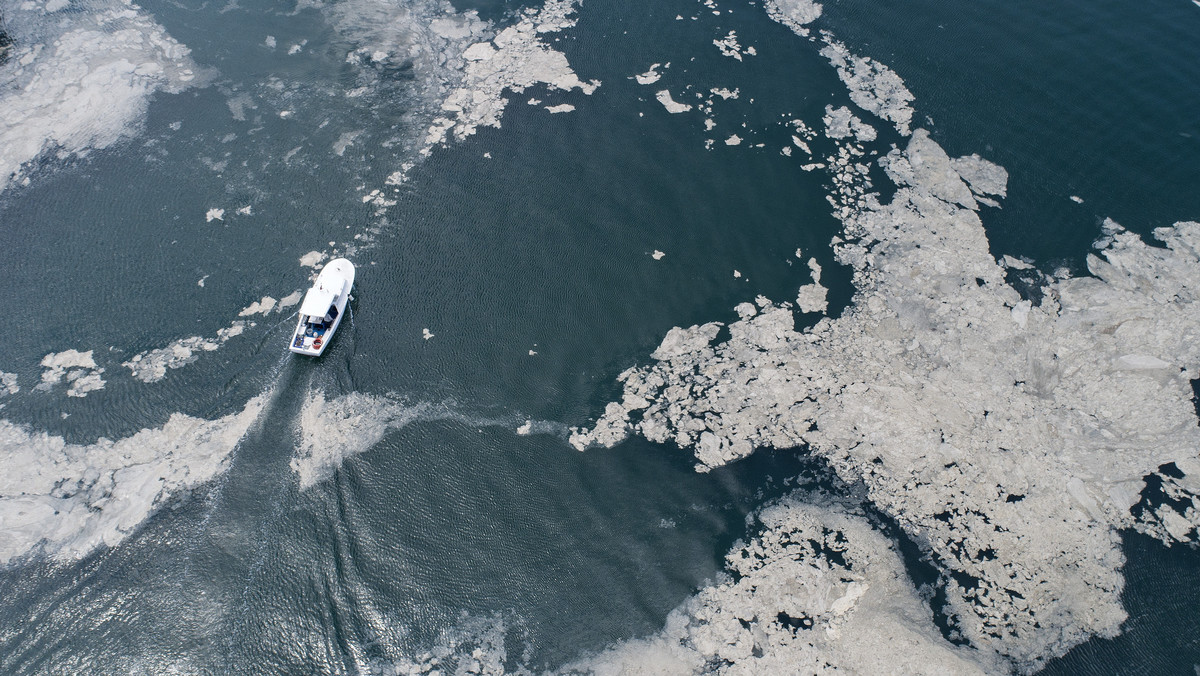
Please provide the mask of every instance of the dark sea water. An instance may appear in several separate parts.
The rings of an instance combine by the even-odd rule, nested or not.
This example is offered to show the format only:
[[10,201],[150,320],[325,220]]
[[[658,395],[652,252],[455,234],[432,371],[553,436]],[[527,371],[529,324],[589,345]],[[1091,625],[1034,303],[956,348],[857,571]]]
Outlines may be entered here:
[[[656,632],[672,609],[721,572],[723,555],[746,532],[745,516],[800,477],[827,486],[827,469],[792,452],[764,452],[709,474],[695,473],[689,452],[638,440],[580,454],[565,444],[565,427],[588,424],[619,391],[618,373],[646,360],[670,327],[734,319],[733,306],[759,295],[786,301],[810,278],[795,249],[821,262],[834,315],[851,300],[848,271],[835,264],[827,242],[839,230],[826,202],[827,176],[781,154],[797,117],[818,129],[824,108],[848,103],[846,91],[815,47],[769,19],[757,3],[723,2],[719,17],[695,1],[585,0],[577,26],[554,37],[581,79],[604,82],[592,96],[535,89],[513,96],[501,123],[419,161],[382,216],[360,198],[408,161],[424,128],[419,78],[366,76],[344,60],[359,44],[312,6],[244,0],[233,6],[188,0],[141,4],[209,73],[209,86],[153,97],[144,126],[124,142],[81,159],[43,161],[30,184],[0,192],[0,285],[10,317],[37,318],[5,333],[0,371],[18,373],[22,390],[1,401],[6,419],[83,444],[162,426],[173,412],[213,419],[240,410],[253,395],[271,392],[265,411],[218,478],[171,502],[122,543],[65,564],[36,556],[0,571],[0,673],[354,673],[366,665],[416,657],[455,636],[467,643],[501,625],[509,667],[552,668],[620,640]],[[1187,0],[1045,4],[830,1],[818,26],[898,72],[916,96],[917,118],[952,155],[978,153],[1010,170],[1009,198],[985,220],[994,251],[1078,271],[1106,216],[1141,234],[1200,213],[1200,9]],[[1200,552],[1127,535],[1126,633],[1114,640],[1092,640],[1046,668],[1053,673],[1189,673],[1200,660]],[[296,263],[307,251],[347,250],[358,267],[352,311],[324,358],[309,361],[286,353],[292,311],[251,318],[257,325],[156,383],[137,382],[120,362],[190,335],[212,336],[252,301],[307,287],[309,270]],[[452,412],[440,419],[411,421],[304,491],[289,466],[298,446],[297,418],[307,398],[319,391],[330,401],[352,391]],[[108,384],[82,399],[34,390],[45,354],[69,349],[94,350]],[[688,88],[739,88],[739,99],[714,103],[717,129],[707,134],[698,115],[669,115],[653,97],[660,87],[693,104]],[[711,43],[731,30],[758,52],[741,62],[720,55]],[[455,4],[503,25],[518,6],[498,1]],[[659,83],[643,87],[630,78],[655,63],[672,62]],[[524,102],[530,97],[577,107],[558,116]],[[526,419],[548,422],[549,434],[515,435]],[[238,121],[229,103],[245,94],[253,104]],[[344,133],[361,132],[340,156],[332,149]],[[213,207],[226,208],[224,220],[205,221]],[[734,131],[746,140],[734,148],[722,143]]]

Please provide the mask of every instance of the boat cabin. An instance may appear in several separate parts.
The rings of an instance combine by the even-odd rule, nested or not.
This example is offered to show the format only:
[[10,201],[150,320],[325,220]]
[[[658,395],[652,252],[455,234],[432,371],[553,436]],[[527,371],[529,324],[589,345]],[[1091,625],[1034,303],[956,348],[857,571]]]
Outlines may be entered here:
[[354,278],[354,267],[348,260],[341,258],[332,261],[322,270],[314,285],[306,294],[299,310],[297,326],[290,345],[290,351],[311,356],[320,356],[346,313]]
[[319,349],[327,333],[335,327],[339,313],[338,306],[339,297],[338,292],[319,284],[308,292],[299,311],[302,331],[298,330],[293,342],[294,347],[302,348],[309,347]]

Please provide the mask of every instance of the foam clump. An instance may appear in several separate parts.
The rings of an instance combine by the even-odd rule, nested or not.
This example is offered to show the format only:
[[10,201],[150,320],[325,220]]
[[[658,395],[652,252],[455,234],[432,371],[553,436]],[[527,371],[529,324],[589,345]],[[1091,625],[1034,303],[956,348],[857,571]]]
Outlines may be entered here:
[[0,478],[0,566],[39,550],[64,560],[82,557],[100,545],[115,546],[173,495],[211,479],[226,468],[231,453],[258,416],[267,398],[260,396],[250,400],[242,411],[211,421],[175,412],[161,429],[145,429],[127,438],[115,441],[103,438],[90,445],[69,444],[61,437],[34,431],[0,419],[0,456],[6,469]]
[[298,259],[301,266],[314,268],[318,267],[323,260],[329,256],[326,253],[314,250],[305,254]]
[[657,71],[660,67],[665,69],[670,65],[669,63],[665,65],[657,63],[653,63],[645,73],[634,76],[638,84],[643,85],[647,85],[655,83],[661,78],[661,73]]
[[105,381],[100,375],[105,371],[95,363],[92,350],[82,352],[72,349],[61,352],[48,354],[40,362],[44,368],[41,378],[41,382],[36,389],[49,390],[61,382],[66,382],[67,386],[66,395],[73,397],[84,397],[90,392],[101,389],[105,386]]
[[770,17],[776,21],[789,27],[792,31],[801,36],[807,36],[809,32],[806,26],[820,17],[823,9],[821,5],[811,0],[766,0],[765,7]]
[[796,301],[797,306],[803,313],[822,313],[826,311],[828,306],[827,295],[829,290],[820,284],[822,269],[815,258],[810,258],[807,264],[812,274],[813,282],[800,287]]
[[[731,462],[762,446],[811,448],[847,481],[864,483],[871,501],[912,535],[942,572],[947,612],[957,633],[981,650],[996,652],[1022,668],[1034,667],[1093,636],[1115,636],[1126,616],[1120,597],[1124,584],[1119,529],[1133,527],[1168,541],[1196,542],[1200,519],[1200,437],[1190,383],[1200,372],[1200,224],[1187,222],[1154,231],[1165,247],[1153,247],[1113,224],[1106,246],[1087,259],[1091,277],[1048,280],[1040,306],[1020,297],[992,255],[968,185],[955,171],[956,163],[920,129],[907,146],[880,161],[898,188],[891,202],[847,213],[836,256],[853,270],[857,294],[845,315],[797,332],[791,309],[771,304],[728,325],[729,339],[713,345],[720,324],[671,329],[653,356],[657,363],[623,373],[624,399],[611,404],[591,431],[575,430],[570,441],[578,447],[613,444],[631,432],[693,449],[702,471]],[[1142,497],[1149,478],[1163,487],[1170,500],[1158,505]]]
[[862,142],[874,141],[877,136],[876,130],[856,116],[845,105],[835,109],[827,104],[823,121],[826,126],[826,133],[829,138],[842,139],[853,136],[857,141]]
[[950,160],[956,173],[966,182],[977,196],[989,196],[1006,197],[1008,174],[1007,170],[982,158],[976,154]]
[[274,298],[270,296],[264,296],[261,300],[253,303],[240,311],[238,316],[243,317],[258,314],[266,315],[276,308],[278,301]]
[[456,676],[503,676],[507,674],[532,674],[526,667],[512,673],[507,667],[509,634],[513,629],[513,621],[499,615],[485,616],[474,616],[463,612],[455,624],[440,631],[432,646],[426,649],[406,650],[409,654],[395,659],[370,660],[364,672],[384,676],[417,676],[425,674],[452,674]]
[[20,390],[18,383],[18,378],[17,374],[13,373],[0,372],[0,394],[12,395],[17,394]]
[[852,507],[841,505],[813,505],[793,496],[765,508],[755,515],[762,532],[748,544],[738,545],[726,556],[726,578],[704,589],[671,613],[661,633],[624,642],[567,667],[563,671],[597,674],[705,674],[709,665],[720,664],[722,674],[806,673],[916,674],[933,673],[980,674],[998,671],[998,665],[973,649],[955,646],[943,638],[933,623],[931,611],[909,580],[902,561],[891,542]]
[[15,180],[25,182],[35,160],[49,152],[61,159],[84,156],[89,150],[105,148],[136,132],[145,119],[151,96],[158,90],[178,94],[196,81],[196,71],[187,48],[176,41],[136,5],[126,0],[100,0],[66,10],[66,2],[25,2],[5,9],[5,28],[13,42],[7,59],[0,63],[0,151],[0,191]]
[[678,102],[673,99],[669,90],[663,89],[656,92],[656,99],[664,106],[668,113],[675,114],[683,113],[692,110],[693,106],[689,104]]
[[906,136],[910,134],[910,125],[914,110],[910,107],[914,97],[899,76],[885,65],[870,58],[855,55],[843,44],[826,35],[826,46],[820,52],[836,69],[839,77],[849,90],[850,98],[855,104],[885,120],[892,122],[899,133]]
[[[179,339],[164,347],[142,352],[121,364],[131,371],[132,376],[146,383],[157,382],[165,378],[169,369],[178,369],[195,362],[203,353],[216,351],[231,339],[242,334],[249,325],[246,320],[234,320],[230,326],[219,329],[214,337],[193,336]],[[274,298],[264,297],[263,301],[256,302],[240,312],[238,316],[246,316],[260,311],[264,313],[271,308],[263,309],[267,301],[274,308]]]
[[743,61],[743,55],[756,55],[756,51],[754,47],[743,49],[737,38],[736,32],[731,30],[727,35],[722,38],[713,40],[713,43],[723,56],[733,58],[739,61]]
[[500,118],[508,101],[502,94],[506,89],[520,94],[529,87],[543,83],[551,89],[567,91],[578,89],[589,96],[600,85],[599,81],[584,82],[577,77],[563,53],[550,48],[540,37],[547,33],[560,31],[573,25],[574,0],[548,0],[539,10],[526,12],[517,24],[504,29],[489,42],[477,42],[464,50],[462,57],[465,62],[460,85],[446,97],[441,106],[443,115],[434,120],[428,131],[422,154],[428,155],[434,146],[444,143],[450,134],[460,141],[473,134],[481,126],[500,127]]

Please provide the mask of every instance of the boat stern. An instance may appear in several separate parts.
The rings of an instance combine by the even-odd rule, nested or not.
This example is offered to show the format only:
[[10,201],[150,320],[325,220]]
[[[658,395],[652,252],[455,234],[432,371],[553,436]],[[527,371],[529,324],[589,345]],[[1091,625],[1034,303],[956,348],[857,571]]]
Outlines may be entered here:
[[321,333],[315,333],[308,331],[306,325],[302,321],[295,332],[292,339],[289,349],[291,352],[308,356],[320,356],[328,343],[328,338],[323,330]]

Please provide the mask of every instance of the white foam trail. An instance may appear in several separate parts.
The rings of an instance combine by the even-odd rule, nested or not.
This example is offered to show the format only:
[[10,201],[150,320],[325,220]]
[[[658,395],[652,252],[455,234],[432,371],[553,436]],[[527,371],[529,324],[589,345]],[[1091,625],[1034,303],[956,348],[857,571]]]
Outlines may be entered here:
[[[257,326],[255,322],[244,319],[236,319],[227,327],[219,329],[214,337],[193,336],[176,340],[164,347],[142,352],[122,363],[136,379],[149,383],[157,382],[165,378],[169,370],[178,369],[196,362],[201,355],[218,350],[230,340]],[[300,302],[304,292],[297,290],[279,300],[267,295],[239,311],[238,317],[266,316],[272,313],[281,313]]]
[[299,442],[296,455],[289,465],[298,474],[301,490],[306,489],[327,477],[329,473],[347,458],[362,453],[380,441],[389,430],[401,428],[409,423],[429,416],[436,409],[432,404],[424,403],[408,406],[388,398],[376,397],[355,392],[331,401],[326,400],[323,392],[310,393],[302,408],[298,422]]
[[187,48],[173,39],[140,8],[127,0],[100,0],[70,7],[61,2],[31,0],[5,7],[5,24],[14,43],[6,63],[0,67],[0,174],[0,191],[14,181],[25,183],[37,157],[53,152],[60,159],[85,156],[89,150],[107,147],[137,132],[145,117],[150,98],[155,91],[180,92],[195,83],[196,73]]
[[452,404],[423,402],[410,403],[397,396],[380,396],[355,392],[327,401],[324,392],[317,391],[310,393],[302,407],[297,423],[297,453],[290,464],[299,478],[300,488],[304,490],[327,478],[331,472],[348,459],[366,451],[381,441],[388,432],[419,421],[454,420],[470,426],[505,427],[519,435],[542,434],[566,437],[566,427],[558,423],[528,420],[517,416],[507,419],[488,418],[460,413]]
[[90,445],[69,444],[59,437],[0,420],[0,454],[6,471],[0,474],[0,566],[39,550],[60,559],[80,558],[102,544],[115,547],[171,496],[207,481],[226,468],[231,453],[261,412],[268,394],[251,399],[241,411],[210,421],[175,412],[162,428],[145,429],[127,438],[114,441],[103,438]]

